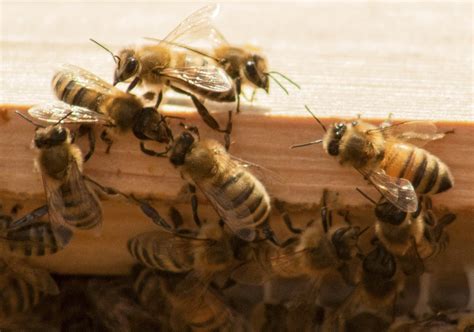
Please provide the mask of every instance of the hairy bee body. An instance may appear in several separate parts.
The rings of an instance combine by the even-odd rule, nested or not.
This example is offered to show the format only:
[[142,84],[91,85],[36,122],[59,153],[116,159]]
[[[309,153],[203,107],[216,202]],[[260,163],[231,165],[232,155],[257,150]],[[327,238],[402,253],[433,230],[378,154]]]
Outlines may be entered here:
[[180,170],[182,175],[189,183],[198,186],[210,201],[226,224],[240,237],[251,240],[255,237],[255,227],[263,223],[267,218],[270,212],[270,198],[263,184],[252,174],[238,163],[232,159],[221,144],[213,140],[196,141],[189,132],[185,132],[176,140],[169,160]]
[[[89,77],[89,74],[85,71],[72,66],[65,66],[56,73],[52,80],[52,86],[57,98],[69,104],[83,107],[93,111],[110,117],[119,132],[124,132],[131,129],[137,117],[144,107],[142,103],[136,96],[121,91],[111,86],[104,85],[96,79]],[[95,82],[93,86],[87,80]]]
[[68,225],[80,229],[86,230],[98,226],[102,219],[102,212],[100,204],[94,192],[87,186],[82,177],[82,156],[78,147],[71,143],[71,136],[69,130],[60,126],[51,126],[38,129],[35,135],[35,144],[39,151],[36,163],[41,171],[50,209],[49,211],[50,217],[56,210]]
[[381,169],[388,175],[395,178],[403,178],[409,180],[417,194],[436,194],[450,189],[453,185],[454,181],[448,167],[441,160],[425,150],[384,133],[383,129],[361,121],[350,123],[339,123],[331,127],[323,139],[323,148],[331,155],[337,157],[340,163],[350,165],[360,170],[366,170],[369,174],[376,169]]

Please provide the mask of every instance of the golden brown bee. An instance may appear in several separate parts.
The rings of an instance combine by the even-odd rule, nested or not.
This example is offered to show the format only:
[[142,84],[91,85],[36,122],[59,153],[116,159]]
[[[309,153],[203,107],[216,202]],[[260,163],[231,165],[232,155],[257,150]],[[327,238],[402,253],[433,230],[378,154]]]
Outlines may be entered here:
[[293,146],[295,147],[306,146],[312,144],[322,143],[324,149],[328,154],[337,158],[340,164],[352,166],[375,186],[377,190],[399,209],[409,212],[415,212],[418,207],[417,194],[434,194],[446,191],[452,187],[454,183],[453,177],[447,165],[438,158],[427,151],[415,145],[442,138],[444,134],[437,132],[437,128],[432,122],[416,121],[378,127],[362,121],[355,121],[351,123],[337,123],[331,126],[326,132],[323,139],[312,142]]
[[[64,121],[65,123],[94,124],[101,124],[112,129],[119,134],[132,131],[139,140],[151,140],[161,143],[169,143],[172,138],[172,134],[166,119],[152,107],[145,107],[142,101],[134,95],[122,91],[82,68],[71,65],[63,65],[56,73],[52,80],[52,86],[57,98],[70,105],[77,105],[73,107],[59,103],[40,105],[29,110],[30,115],[40,120],[55,123],[66,114],[71,113]],[[112,141],[105,129],[100,137],[108,144],[107,151],[109,151]],[[90,132],[89,137],[91,145],[87,159],[91,155],[94,149],[94,140]],[[140,142],[141,151],[153,155],[157,153],[145,148],[143,142]]]
[[324,321],[322,331],[379,331],[386,330],[394,320],[394,309],[398,288],[398,282],[396,278],[396,271],[397,269],[395,257],[382,246],[378,245],[363,259],[361,280],[353,292],[340,307],[330,314]]
[[253,241],[256,237],[257,232],[256,227],[265,223],[270,212],[270,197],[262,183],[248,170],[228,154],[223,146],[215,140],[197,140],[190,131],[186,130],[174,142],[169,159],[172,164],[181,172],[181,176],[190,184],[199,188],[209,201],[229,228],[239,237],[247,241]]
[[[171,274],[164,274],[155,270],[147,269],[143,269],[137,273],[135,280],[134,287],[141,304],[144,306],[152,313],[163,317],[165,324],[169,326],[169,330],[176,331],[181,331],[189,327],[192,331],[206,331],[217,330],[221,331],[232,330],[231,327],[235,322],[235,316],[233,312],[230,308],[223,300],[217,291],[210,287],[204,290],[196,288],[191,289],[186,292],[180,292],[175,289],[175,285],[179,285],[182,281],[183,277]],[[194,282],[199,283],[197,279]]]
[[[327,209],[326,203],[328,194],[325,190],[322,200],[320,225],[314,221],[310,222],[303,231],[291,226],[291,221],[287,218],[286,223],[291,231],[295,232],[298,236],[289,240],[281,247],[272,246],[269,242],[257,247],[255,258],[233,271],[232,278],[239,282],[251,284],[260,284],[275,276],[290,278],[304,276],[312,279],[310,293],[318,293],[323,276],[332,271],[338,271],[348,284],[352,284],[354,275],[349,266],[349,262],[359,254],[358,239],[362,232],[358,226],[346,225],[332,225],[332,211]],[[306,301],[309,293],[305,293]]]
[[[87,183],[82,171],[83,161],[81,151],[72,141],[70,131],[58,123],[47,127],[36,124],[25,118],[37,127],[34,139],[34,144],[38,151],[38,155],[36,159],[36,164],[41,173],[47,201],[49,217],[52,228],[56,235],[55,240],[62,240],[70,238],[69,229],[88,230],[94,230],[96,234],[101,231],[102,217],[102,211],[100,202],[93,188]],[[15,230],[27,224],[33,219],[34,215],[19,220],[12,225]],[[65,247],[65,242],[56,243],[60,247]]]
[[55,295],[59,293],[56,283],[49,274],[49,273],[41,269],[32,267],[25,262],[13,257],[3,256],[0,260],[0,284],[1,294],[0,319],[8,318],[14,314],[28,311],[39,303],[46,295],[51,294]]
[[[27,214],[26,216],[14,221],[10,218],[3,220],[0,226],[0,239],[5,242],[10,251],[19,253],[25,256],[40,256],[53,254],[62,249],[69,242],[72,237],[72,233],[68,228],[62,227],[60,232],[55,232],[48,221],[43,221],[40,219],[48,213],[48,206],[44,205]],[[18,226],[12,226],[16,224]]]

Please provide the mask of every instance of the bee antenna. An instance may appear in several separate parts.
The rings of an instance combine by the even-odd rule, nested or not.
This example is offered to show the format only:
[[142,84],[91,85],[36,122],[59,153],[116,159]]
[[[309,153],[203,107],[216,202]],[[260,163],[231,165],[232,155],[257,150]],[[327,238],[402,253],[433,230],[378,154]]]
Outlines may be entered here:
[[97,45],[112,55],[113,58],[115,63],[118,65],[120,65],[120,57],[116,55],[109,49],[106,46],[91,38],[89,38],[89,40]]
[[285,92],[285,94],[289,95],[289,93],[287,89],[272,75],[269,73],[265,74],[279,85],[278,86]]
[[69,112],[65,115],[65,116],[60,119],[54,124],[55,126],[59,124],[64,120],[70,116],[73,112],[71,111]]
[[318,123],[321,126],[325,133],[326,131],[327,133],[327,130],[325,126],[316,116],[310,109],[307,105],[304,105],[305,108],[312,116]]
[[364,197],[368,200],[375,205],[377,205],[377,203],[369,196],[359,188],[356,188],[357,191]]
[[275,78],[270,75],[274,74],[278,75],[293,85],[298,89],[300,90],[301,88],[299,84],[298,84],[294,81],[285,75],[279,72],[275,71],[271,71],[266,73],[265,74],[271,77],[275,80]]
[[291,149],[303,147],[312,145],[316,144],[320,144],[324,141],[321,139],[319,139],[317,140],[305,143],[293,145],[290,147]]
[[25,115],[18,111],[14,112],[28,122],[32,124],[36,127],[42,128],[46,128],[45,126],[34,122],[34,121],[27,117]]
[[367,226],[362,230],[360,231],[358,235],[359,237],[367,231],[371,226]]

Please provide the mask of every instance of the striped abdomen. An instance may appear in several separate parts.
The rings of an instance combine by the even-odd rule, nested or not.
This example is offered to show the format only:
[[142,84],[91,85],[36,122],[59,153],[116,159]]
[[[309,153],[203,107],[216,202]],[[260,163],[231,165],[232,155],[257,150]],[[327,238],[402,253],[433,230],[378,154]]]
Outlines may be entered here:
[[209,188],[204,192],[211,197],[211,202],[217,205],[216,207],[224,221],[232,220],[234,222],[238,222],[242,227],[254,227],[264,222],[268,216],[270,211],[270,198],[263,184],[254,176],[242,167],[232,167],[230,162],[227,167],[210,179],[206,179],[204,184],[198,186],[203,189]]
[[181,250],[179,248],[160,246],[158,242],[163,242],[166,240],[156,238],[153,232],[141,234],[129,240],[127,245],[130,253],[134,258],[146,266],[164,271],[174,272],[177,273],[190,271],[193,267],[194,257],[187,254],[188,250]]
[[440,159],[421,148],[409,144],[401,143],[395,143],[387,146],[384,158],[381,164],[382,169],[390,176],[407,179],[411,182],[415,190],[419,194],[434,194],[446,191],[453,186],[454,181],[449,169]]
[[72,188],[70,182],[66,181],[60,186],[59,190],[63,200],[64,208],[62,212],[62,216],[67,224],[78,229],[85,230],[91,229],[101,224],[102,218],[102,212],[100,204],[96,196],[86,188],[82,188],[78,190],[80,188]]
[[1,290],[0,295],[0,317],[8,317],[16,313],[26,312],[39,303],[45,294],[40,289],[22,279],[11,276],[1,276],[0,286]]
[[89,86],[85,82],[74,76],[70,72],[61,70],[54,75],[52,82],[52,87],[57,98],[69,104],[84,107],[93,111],[100,112],[99,108],[102,103],[105,96],[104,94]]

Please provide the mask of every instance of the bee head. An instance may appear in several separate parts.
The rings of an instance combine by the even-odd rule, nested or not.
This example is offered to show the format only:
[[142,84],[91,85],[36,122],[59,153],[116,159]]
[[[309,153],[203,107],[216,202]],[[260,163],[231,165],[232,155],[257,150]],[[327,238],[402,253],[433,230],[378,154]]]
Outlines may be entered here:
[[175,141],[173,146],[171,150],[170,161],[174,166],[179,166],[184,164],[186,155],[188,154],[194,144],[195,139],[191,132],[185,130]]
[[150,107],[147,107],[142,109],[135,122],[133,127],[133,131],[136,137],[142,140],[151,140],[162,143],[169,143],[172,137],[172,133],[165,118],[154,108]]
[[266,75],[267,69],[267,63],[266,59],[261,56],[257,54],[251,54],[247,59],[245,63],[244,72],[245,77],[252,83],[259,88],[264,89],[268,94],[269,88],[269,80],[267,74]]
[[331,240],[336,250],[338,257],[343,260],[349,260],[354,257],[357,251],[357,244],[360,233],[360,228],[356,226],[349,226],[347,227],[342,227],[336,230],[332,236]]
[[46,128],[38,128],[35,134],[34,141],[36,147],[40,149],[43,148],[48,148],[60,145],[68,141],[70,136],[69,130],[61,126],[50,126]]
[[376,248],[369,253],[363,260],[363,270],[369,274],[378,276],[384,279],[391,279],[394,275],[396,271],[396,264],[394,256],[389,252],[385,248],[379,244],[377,244]]
[[386,199],[383,196],[376,205],[375,210],[375,214],[377,219],[382,222],[394,225],[399,225],[407,218],[407,213],[401,210],[394,205]]
[[117,61],[117,65],[116,69],[114,73],[114,85],[118,84],[117,83],[126,81],[132,77],[137,74],[140,66],[139,62],[133,49],[124,49],[119,53]]
[[325,148],[329,155],[335,156],[339,155],[339,152],[340,142],[345,133],[347,129],[347,125],[344,123],[336,123],[329,129],[326,135],[326,137],[324,141],[324,148]]

